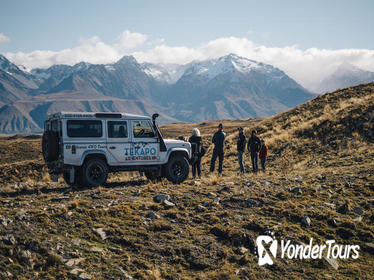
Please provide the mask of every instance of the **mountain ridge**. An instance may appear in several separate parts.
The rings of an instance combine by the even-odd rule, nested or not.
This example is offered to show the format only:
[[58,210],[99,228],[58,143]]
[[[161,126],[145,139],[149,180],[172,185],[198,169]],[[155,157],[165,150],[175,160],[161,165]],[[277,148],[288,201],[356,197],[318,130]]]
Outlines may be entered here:
[[[195,62],[184,65],[158,65],[147,63],[140,63],[132,56],[125,56],[116,62],[109,64],[93,64],[81,62],[72,66],[64,65],[55,65],[45,69],[33,69],[29,73],[25,73],[25,77],[33,77],[39,88],[29,87],[20,80],[0,70],[5,79],[0,80],[0,86],[13,81],[14,85],[12,91],[19,91],[18,96],[2,89],[2,107],[8,104],[7,114],[0,112],[0,124],[6,121],[7,125],[0,125],[0,132],[4,133],[28,131],[40,132],[43,127],[35,128],[35,124],[23,121],[31,118],[39,125],[42,119],[53,110],[61,110],[65,107],[61,104],[62,99],[70,100],[71,106],[77,110],[125,110],[130,113],[149,114],[158,111],[162,116],[159,121],[166,123],[171,121],[194,122],[203,120],[226,119],[241,119],[259,116],[269,116],[287,109],[304,102],[314,97],[310,92],[298,84],[278,68],[233,54],[229,54],[220,58]],[[103,98],[112,103],[104,106],[97,104]],[[18,123],[25,124],[23,128],[18,125],[13,125],[14,130],[10,124],[17,123],[18,118]],[[13,69],[20,70],[16,65]],[[14,120],[9,123],[8,119]]]
[[316,90],[318,92],[324,93],[333,91],[351,86],[372,82],[374,81],[374,72],[364,70],[352,64],[347,62],[343,62],[343,63],[339,65],[333,73],[326,77],[317,85]]

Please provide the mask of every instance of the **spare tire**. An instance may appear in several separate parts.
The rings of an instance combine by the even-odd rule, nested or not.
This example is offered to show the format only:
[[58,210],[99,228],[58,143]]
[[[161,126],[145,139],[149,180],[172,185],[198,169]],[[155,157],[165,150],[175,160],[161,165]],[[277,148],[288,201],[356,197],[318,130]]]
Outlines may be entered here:
[[56,133],[52,131],[47,131],[43,133],[42,142],[42,150],[43,156],[45,161],[50,162],[48,161],[53,161],[58,159],[59,151],[59,143],[57,133]]
[[48,144],[46,132],[44,132],[42,138],[42,153],[43,157],[46,162],[48,161]]

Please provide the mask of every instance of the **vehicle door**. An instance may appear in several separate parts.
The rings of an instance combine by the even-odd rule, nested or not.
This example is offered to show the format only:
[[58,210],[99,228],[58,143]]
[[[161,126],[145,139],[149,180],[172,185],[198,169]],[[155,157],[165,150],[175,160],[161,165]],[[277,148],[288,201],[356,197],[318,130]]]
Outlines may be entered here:
[[130,162],[137,164],[154,164],[160,161],[160,147],[158,139],[154,130],[153,131],[153,126],[150,120],[132,120],[132,139],[130,148],[127,150],[125,150],[126,159]]
[[125,150],[129,149],[131,144],[130,143],[129,122],[128,120],[107,120],[107,148],[109,156],[109,164],[114,165],[121,165],[126,163]]

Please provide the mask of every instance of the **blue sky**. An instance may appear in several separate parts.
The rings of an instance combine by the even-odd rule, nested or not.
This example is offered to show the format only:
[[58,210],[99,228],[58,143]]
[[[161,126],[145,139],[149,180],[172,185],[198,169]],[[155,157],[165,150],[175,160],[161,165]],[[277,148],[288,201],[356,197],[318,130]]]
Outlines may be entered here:
[[146,34],[154,38],[164,38],[169,45],[178,46],[196,47],[203,43],[217,38],[230,36],[245,37],[259,44],[270,46],[278,46],[297,45],[304,49],[313,47],[330,49],[353,48],[363,48],[372,49],[374,45],[374,38],[372,29],[374,25],[374,1],[295,1],[192,1],[127,1],[123,0],[101,1],[92,0],[73,1],[41,0],[34,1],[2,0],[0,14],[0,32],[10,38],[11,42],[0,45],[0,52],[29,52],[37,49],[46,50],[58,50],[70,47],[78,43],[80,39],[98,36],[105,42],[110,43],[125,29]]
[[0,12],[0,53],[18,65],[23,65],[30,69],[38,67],[45,68],[55,64],[67,64],[72,65],[81,61],[93,63],[113,63],[125,55],[133,55],[139,62],[168,63],[184,64],[192,61],[210,59],[231,53],[273,65],[283,70],[302,85],[309,87],[333,72],[341,63],[349,63],[366,70],[374,71],[374,38],[373,34],[374,18],[372,14],[374,10],[374,1],[368,0],[314,0],[306,1],[298,0],[216,1],[208,0],[171,1],[119,0],[102,1],[94,0],[44,0],[2,0]]

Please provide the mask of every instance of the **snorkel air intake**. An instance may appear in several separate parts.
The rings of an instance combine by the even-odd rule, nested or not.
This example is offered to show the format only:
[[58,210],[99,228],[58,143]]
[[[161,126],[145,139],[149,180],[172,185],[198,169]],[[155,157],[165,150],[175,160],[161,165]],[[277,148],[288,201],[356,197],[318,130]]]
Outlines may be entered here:
[[160,140],[160,151],[162,152],[166,152],[167,150],[166,146],[161,133],[156,124],[156,119],[160,116],[158,115],[160,114],[156,113],[152,115],[152,118],[153,126]]

